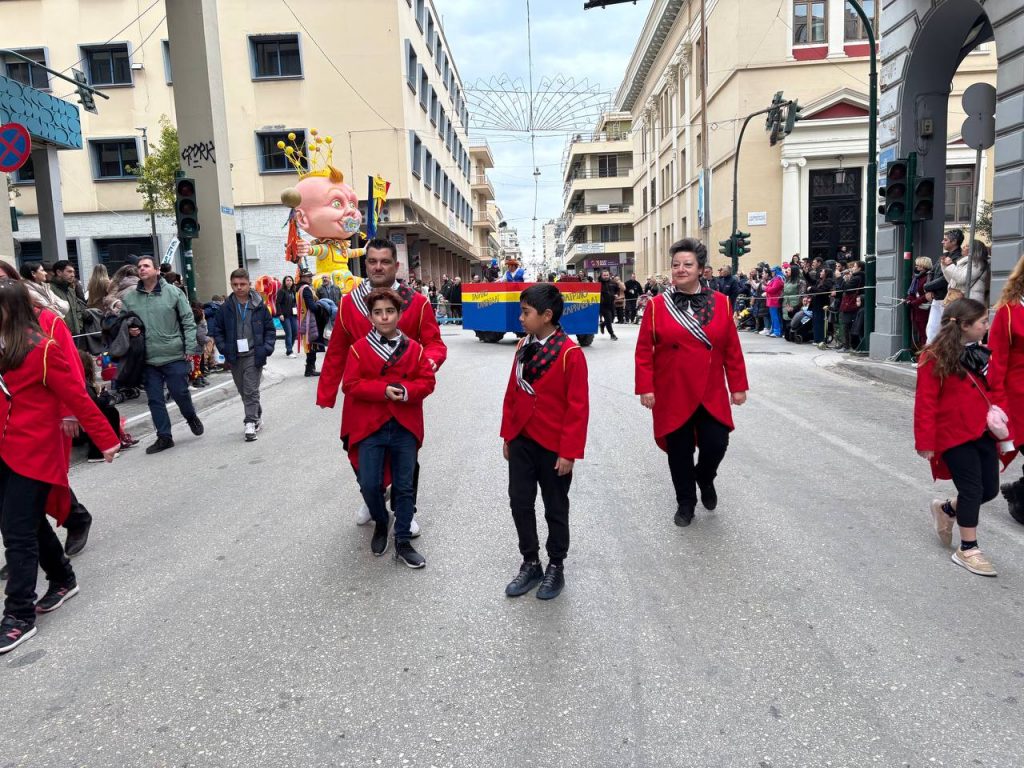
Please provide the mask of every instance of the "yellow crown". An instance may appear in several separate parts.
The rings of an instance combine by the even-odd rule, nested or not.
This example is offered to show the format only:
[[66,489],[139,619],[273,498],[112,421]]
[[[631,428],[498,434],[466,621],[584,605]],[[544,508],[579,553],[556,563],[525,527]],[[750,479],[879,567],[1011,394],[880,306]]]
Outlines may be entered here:
[[344,179],[342,172],[333,166],[333,140],[331,136],[320,136],[316,128],[310,130],[311,139],[303,145],[299,144],[295,133],[289,133],[287,137],[290,145],[283,141],[277,143],[278,149],[283,150],[287,158],[295,169],[300,179],[311,177],[329,177],[334,183],[342,183]]

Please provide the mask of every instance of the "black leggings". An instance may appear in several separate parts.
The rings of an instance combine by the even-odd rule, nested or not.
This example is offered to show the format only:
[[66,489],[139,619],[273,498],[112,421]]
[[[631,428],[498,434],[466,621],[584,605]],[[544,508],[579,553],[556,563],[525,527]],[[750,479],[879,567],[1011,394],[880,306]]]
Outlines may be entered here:
[[999,461],[996,441],[991,436],[986,435],[973,441],[956,446],[944,452],[942,457],[949,469],[958,494],[956,508],[957,525],[962,528],[973,528],[978,525],[980,508],[982,504],[994,499],[999,492]]
[[[714,481],[718,468],[726,453],[729,440],[729,429],[709,414],[701,405],[685,424],[666,437],[669,467],[679,507],[695,508],[697,502],[696,485],[707,485]],[[694,459],[695,451],[700,451],[695,464]]]

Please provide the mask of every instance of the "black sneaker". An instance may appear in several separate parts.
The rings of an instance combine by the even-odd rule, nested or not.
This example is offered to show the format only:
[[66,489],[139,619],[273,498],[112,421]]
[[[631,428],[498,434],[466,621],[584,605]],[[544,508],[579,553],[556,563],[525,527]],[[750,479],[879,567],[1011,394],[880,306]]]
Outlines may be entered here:
[[50,583],[48,590],[42,598],[36,602],[36,609],[37,613],[48,613],[56,610],[61,606],[69,599],[78,594],[80,590],[75,581],[65,584]]
[[564,566],[559,566],[549,563],[536,594],[537,599],[544,600],[549,600],[558,596],[563,589],[565,584],[564,577]]
[[146,454],[152,455],[168,449],[174,447],[174,442],[171,437],[159,436],[153,444],[146,448]]
[[194,417],[191,419],[186,419],[186,420],[191,431],[195,436],[201,436],[204,432],[204,426],[198,417]]
[[389,539],[388,534],[388,522],[383,523],[376,523],[373,535],[371,541],[371,550],[374,555],[378,557],[383,555],[387,551]]
[[718,501],[717,493],[713,482],[703,485],[699,485],[702,506],[707,510],[712,511],[716,509]]
[[1003,484],[1000,489],[1008,504],[1008,509],[1011,516],[1018,523],[1024,525],[1024,498],[1021,497],[1021,486],[1024,485],[1024,479],[1013,483]]
[[81,528],[74,531],[69,530],[67,536],[65,543],[65,553],[68,557],[72,557],[78,554],[85,548],[88,538],[92,522],[90,521]]
[[692,507],[681,506],[678,509],[674,517],[675,524],[680,527],[688,527],[692,522],[694,517],[695,511]]
[[0,621],[0,654],[6,653],[13,650],[37,633],[37,628],[28,622],[19,620],[12,616],[6,615]]
[[426,563],[425,558],[416,551],[409,542],[396,542],[395,547],[395,559],[401,561],[408,567],[414,569],[419,569],[425,567]]
[[540,583],[544,577],[544,573],[540,563],[535,561],[531,563],[524,562],[521,566],[518,575],[505,587],[505,594],[509,597],[516,597],[521,596],[527,593]]
[[305,377],[318,377],[321,375],[319,371],[313,370],[306,370],[304,374]]

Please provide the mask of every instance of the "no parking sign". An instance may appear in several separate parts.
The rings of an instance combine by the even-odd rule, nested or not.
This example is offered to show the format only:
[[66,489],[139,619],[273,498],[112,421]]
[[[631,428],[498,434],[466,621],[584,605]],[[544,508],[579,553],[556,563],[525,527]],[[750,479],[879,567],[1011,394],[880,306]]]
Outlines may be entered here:
[[0,126],[0,172],[14,172],[23,166],[29,158],[31,153],[31,139],[27,129],[22,125],[15,122]]

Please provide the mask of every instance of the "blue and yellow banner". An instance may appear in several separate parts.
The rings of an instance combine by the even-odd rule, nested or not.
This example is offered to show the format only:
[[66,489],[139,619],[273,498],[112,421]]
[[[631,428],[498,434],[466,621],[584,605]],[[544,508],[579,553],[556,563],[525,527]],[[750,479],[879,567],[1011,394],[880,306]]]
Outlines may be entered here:
[[[519,295],[532,283],[468,283],[463,285],[463,325],[465,329],[477,331],[521,332]],[[555,284],[562,293],[565,304],[561,324],[566,333],[572,335],[596,334],[598,329],[600,301],[600,283],[588,283],[564,282]]]

